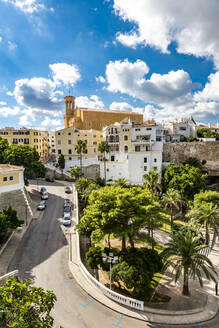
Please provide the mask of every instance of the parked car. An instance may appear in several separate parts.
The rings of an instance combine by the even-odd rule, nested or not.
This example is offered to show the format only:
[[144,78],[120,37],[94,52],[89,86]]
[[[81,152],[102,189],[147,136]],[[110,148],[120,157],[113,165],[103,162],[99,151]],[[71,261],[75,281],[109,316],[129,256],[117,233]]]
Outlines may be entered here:
[[71,206],[71,201],[68,199],[64,199],[64,207],[67,206]]
[[64,209],[64,214],[67,213],[71,213],[71,206],[65,206]]
[[46,204],[45,200],[41,200],[38,206],[37,207],[38,210],[45,210],[46,206]]
[[50,182],[54,182],[54,178],[49,176],[47,178],[46,176],[46,181]]
[[65,193],[69,193],[67,194],[71,193],[71,188],[68,186],[66,186],[65,189]]
[[67,226],[71,225],[71,217],[70,213],[64,213],[63,220],[63,225]]
[[42,193],[47,191],[45,187],[41,187],[40,191],[41,195]]
[[48,199],[48,192],[46,191],[41,194],[41,199],[44,200]]

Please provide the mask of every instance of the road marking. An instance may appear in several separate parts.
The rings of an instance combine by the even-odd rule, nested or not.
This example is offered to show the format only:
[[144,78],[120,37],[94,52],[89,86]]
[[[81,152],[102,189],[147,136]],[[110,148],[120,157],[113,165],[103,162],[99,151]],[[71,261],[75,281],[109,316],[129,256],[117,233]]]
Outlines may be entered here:
[[80,302],[80,305],[84,308],[85,308],[95,300],[91,300],[91,301],[84,305],[83,306]]
[[75,280],[74,282],[68,283],[63,283],[65,282],[62,283],[64,287],[65,288],[75,284],[77,284],[77,283]]
[[119,325],[123,317],[123,316],[122,314],[118,322],[117,323],[117,324],[112,323],[113,326],[120,328],[121,328],[123,327]]

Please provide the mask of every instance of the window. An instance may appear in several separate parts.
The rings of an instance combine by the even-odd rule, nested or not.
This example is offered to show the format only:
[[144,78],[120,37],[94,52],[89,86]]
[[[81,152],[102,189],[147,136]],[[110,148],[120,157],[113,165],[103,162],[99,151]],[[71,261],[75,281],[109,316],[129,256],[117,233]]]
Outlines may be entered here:
[[58,149],[58,153],[60,156],[61,152],[61,149]]
[[140,152],[140,146],[135,146],[135,152]]
[[156,172],[158,168],[157,167],[157,166],[154,166],[153,168]]
[[13,138],[15,139],[13,139],[13,144],[17,144],[18,143],[18,139]]
[[117,152],[119,152],[119,145],[116,145],[115,150]]
[[140,128],[136,128],[135,131],[141,131],[141,129]]
[[87,144],[87,140],[84,140],[85,144]]
[[85,151],[85,154],[89,153],[88,152],[87,148]]
[[124,147],[124,152],[128,152],[128,146],[126,144]]
[[144,171],[147,171],[147,166],[144,166]]
[[71,140],[68,140],[68,144],[71,144]]
[[126,134],[124,137],[124,141],[128,141],[128,136]]
[[116,142],[119,142],[119,137],[120,136],[116,135]]
[[186,127],[180,127],[179,130],[184,131],[186,131]]
[[61,145],[61,140],[58,140],[58,145]]
[[97,145],[97,142],[93,142],[93,145]]
[[37,143],[38,141],[38,139],[34,139],[34,142]]
[[148,131],[152,130],[152,128],[146,128],[147,132]]
[[14,177],[12,176],[10,176],[10,181],[13,181],[14,179]]
[[72,160],[71,156],[70,158],[69,156],[69,160]]
[[68,132],[68,135],[71,135],[71,132]]
[[61,135],[60,131],[59,133],[58,131],[58,135]]
[[93,138],[96,138],[96,135],[93,135]]
[[115,156],[111,156],[111,161],[115,161]]
[[37,136],[38,136],[38,132],[34,132],[34,135]]
[[72,155],[72,150],[70,148],[68,151],[69,156],[71,153]]
[[146,146],[146,151],[150,151],[150,146]]
[[19,142],[23,142],[23,139],[19,139]]
[[157,159],[155,157],[154,160],[155,164],[157,161]]
[[87,136],[87,134],[84,135]]
[[93,149],[96,154],[96,148]]
[[157,142],[162,141],[162,137],[158,136],[156,137],[156,141],[159,141]]
[[3,181],[6,182],[7,182],[8,178],[7,177],[3,177]]
[[147,158],[148,157],[144,158],[144,163],[147,163]]

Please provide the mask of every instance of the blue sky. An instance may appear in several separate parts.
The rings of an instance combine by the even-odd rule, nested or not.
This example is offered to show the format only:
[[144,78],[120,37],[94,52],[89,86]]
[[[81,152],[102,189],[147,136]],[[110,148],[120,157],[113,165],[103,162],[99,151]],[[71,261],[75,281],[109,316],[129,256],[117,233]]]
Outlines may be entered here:
[[159,122],[192,115],[199,122],[216,124],[219,120],[219,47],[218,32],[219,0],[177,0],[91,0],[43,0],[0,0],[0,127],[9,126],[20,127],[25,126],[46,129],[57,129],[63,126],[64,103],[62,98],[70,93],[76,97],[78,106],[143,112],[145,120],[153,118]]

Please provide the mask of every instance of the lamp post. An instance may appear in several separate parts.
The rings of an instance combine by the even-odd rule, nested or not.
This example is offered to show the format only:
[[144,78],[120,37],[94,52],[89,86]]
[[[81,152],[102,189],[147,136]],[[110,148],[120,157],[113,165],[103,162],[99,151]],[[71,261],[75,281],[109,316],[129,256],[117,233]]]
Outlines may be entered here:
[[101,254],[103,255],[102,256],[103,261],[109,263],[110,267],[110,291],[111,289],[111,265],[117,263],[118,261],[118,256],[114,256],[114,255],[111,251],[108,256],[106,253]]

